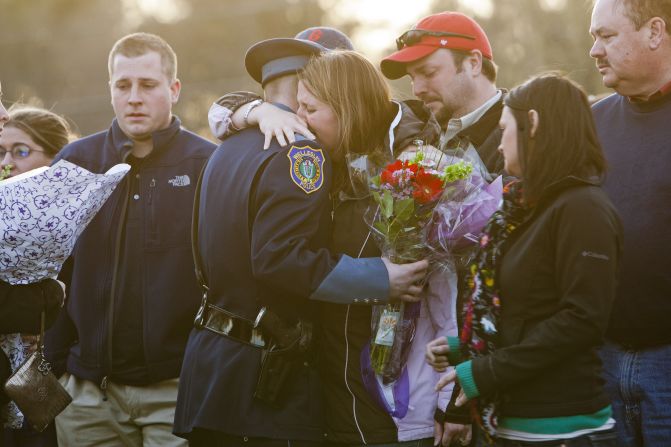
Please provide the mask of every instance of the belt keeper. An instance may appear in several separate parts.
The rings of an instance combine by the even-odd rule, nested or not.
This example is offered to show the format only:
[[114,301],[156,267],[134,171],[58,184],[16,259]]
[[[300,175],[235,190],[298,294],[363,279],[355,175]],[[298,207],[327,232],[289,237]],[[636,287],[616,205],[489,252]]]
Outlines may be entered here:
[[266,312],[266,307],[262,307],[257,315],[253,325],[253,328],[258,328],[261,321]]

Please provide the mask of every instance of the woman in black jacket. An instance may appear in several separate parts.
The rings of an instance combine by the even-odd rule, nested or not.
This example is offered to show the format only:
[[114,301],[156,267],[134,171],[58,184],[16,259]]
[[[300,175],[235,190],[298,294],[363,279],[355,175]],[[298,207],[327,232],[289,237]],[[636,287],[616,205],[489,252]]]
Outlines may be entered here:
[[470,296],[465,309],[465,323],[459,339],[445,338],[435,340],[427,346],[427,359],[438,371],[456,363],[456,372],[447,374],[438,386],[457,380],[463,389],[458,405],[470,400],[476,404],[485,430],[496,437],[496,445],[591,446],[615,446],[611,406],[603,388],[601,365],[597,352],[606,328],[614,295],[622,242],[620,221],[611,203],[598,185],[605,170],[605,162],[597,136],[587,97],[577,85],[558,75],[542,75],[512,90],[505,100],[506,105],[500,123],[504,135],[499,149],[504,154],[506,171],[521,180],[506,187],[502,209],[492,216],[480,241],[480,252],[471,267]]

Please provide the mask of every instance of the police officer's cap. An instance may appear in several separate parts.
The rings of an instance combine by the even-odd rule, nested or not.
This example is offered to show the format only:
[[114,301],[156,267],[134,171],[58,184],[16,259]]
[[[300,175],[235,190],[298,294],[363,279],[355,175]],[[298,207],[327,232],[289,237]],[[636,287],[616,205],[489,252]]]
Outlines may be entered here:
[[245,67],[252,78],[263,85],[272,80],[285,75],[295,73],[303,68],[308,62],[311,56],[325,52],[326,48],[315,42],[307,40],[290,38],[274,38],[259,42],[248,49],[245,58]]

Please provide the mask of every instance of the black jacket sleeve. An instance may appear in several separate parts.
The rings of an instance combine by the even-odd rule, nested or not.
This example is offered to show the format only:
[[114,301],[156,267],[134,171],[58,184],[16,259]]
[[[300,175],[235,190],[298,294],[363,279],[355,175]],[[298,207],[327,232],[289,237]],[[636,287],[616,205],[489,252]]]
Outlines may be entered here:
[[[472,420],[471,421],[470,405],[464,405],[458,408],[456,405],[456,399],[460,393],[461,387],[458,382],[456,382],[449,402],[444,412],[442,412],[443,422],[448,422],[454,424],[461,424],[466,425],[471,424]],[[438,412],[435,418],[437,422],[442,422],[438,420]]]
[[55,280],[49,278],[36,283],[24,285],[12,285],[0,280],[0,333],[6,334],[19,332],[32,333],[39,333],[42,309],[46,311],[46,323],[47,327],[53,323],[59,312],[64,299],[64,293],[60,284]]

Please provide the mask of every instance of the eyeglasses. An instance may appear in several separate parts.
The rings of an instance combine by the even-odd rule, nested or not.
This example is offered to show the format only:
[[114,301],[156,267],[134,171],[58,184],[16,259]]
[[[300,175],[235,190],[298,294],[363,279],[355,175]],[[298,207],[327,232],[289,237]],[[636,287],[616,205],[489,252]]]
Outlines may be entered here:
[[400,50],[406,46],[411,46],[420,42],[422,38],[426,36],[439,37],[454,37],[463,38],[471,40],[475,40],[474,36],[464,34],[448,32],[433,31],[418,29],[412,29],[405,32],[399,37],[396,40],[397,50]]
[[9,151],[4,148],[0,148],[0,160],[4,159],[4,158],[8,152],[10,153],[14,159],[24,159],[30,156],[31,152],[39,152],[44,153],[44,151],[33,149],[25,145],[16,145]]

